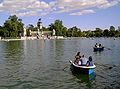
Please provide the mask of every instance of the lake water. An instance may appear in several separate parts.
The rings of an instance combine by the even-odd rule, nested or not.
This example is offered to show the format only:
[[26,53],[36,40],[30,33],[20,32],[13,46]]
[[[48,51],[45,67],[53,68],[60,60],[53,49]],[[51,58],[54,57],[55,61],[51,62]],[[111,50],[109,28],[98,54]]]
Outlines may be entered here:
[[[15,41],[10,41],[8,42],[0,41],[0,89],[120,89],[120,42],[120,38],[83,38],[85,39],[79,38],[70,38],[72,39],[56,40],[35,40]],[[70,69],[70,65],[69,60],[73,60],[75,53],[79,51],[87,57],[92,56],[96,66],[94,75],[90,76],[84,75],[77,75],[72,73]],[[105,46],[105,50],[101,52],[93,52],[93,46],[94,46],[97,41]]]

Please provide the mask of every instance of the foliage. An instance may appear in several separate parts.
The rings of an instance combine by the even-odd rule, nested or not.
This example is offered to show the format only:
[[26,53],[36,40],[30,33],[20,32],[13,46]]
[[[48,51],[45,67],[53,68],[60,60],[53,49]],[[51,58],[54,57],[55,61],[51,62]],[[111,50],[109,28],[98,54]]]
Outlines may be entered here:
[[93,31],[87,30],[89,31],[84,31],[82,32],[80,28],[78,28],[75,26],[71,28],[68,28],[68,30],[65,26],[64,28],[62,21],[58,20],[55,20],[55,22],[50,24],[48,28],[48,30],[52,31],[54,28],[56,31],[56,36],[60,36],[73,37],[120,37],[120,26],[118,27],[118,31],[117,29],[116,31],[114,26],[110,26],[110,27],[109,31],[108,29],[102,30],[101,28],[97,28]]
[[67,34],[68,37],[80,37],[81,35],[81,30],[75,26],[73,27],[68,29]]
[[11,16],[7,19],[9,20],[6,20],[3,27],[2,26],[2,30],[0,30],[0,36],[5,37],[17,37],[21,36],[21,34],[23,31],[23,25],[25,24],[23,24],[21,19],[17,19],[19,18],[15,15]]
[[[45,31],[53,31],[53,29],[56,31],[56,33],[55,31],[56,36],[73,37],[120,37],[120,26],[118,26],[118,30],[117,28],[116,30],[114,26],[110,26],[110,28],[108,29],[103,29],[103,30],[100,28],[96,28],[95,30],[91,31],[92,30],[85,31],[81,31],[81,29],[75,26],[71,27],[72,28],[67,28],[64,26],[62,21],[58,19],[53,22],[55,23],[51,23],[48,28],[44,27],[42,27],[42,30]],[[22,23],[22,19],[17,19],[19,18],[15,15],[11,16],[7,19],[9,20],[6,20],[3,26],[0,26],[0,36],[3,37],[20,37],[21,35],[22,32],[23,34],[23,28],[24,24]],[[38,27],[34,27],[34,25],[30,24],[27,27],[27,36],[30,36],[30,31],[37,31],[38,29]]]

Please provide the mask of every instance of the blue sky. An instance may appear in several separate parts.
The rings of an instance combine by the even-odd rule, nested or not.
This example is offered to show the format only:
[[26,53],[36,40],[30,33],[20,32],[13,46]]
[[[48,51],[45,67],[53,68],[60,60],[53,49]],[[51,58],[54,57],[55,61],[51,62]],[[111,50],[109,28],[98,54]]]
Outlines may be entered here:
[[14,15],[14,14],[21,18],[23,22],[25,25],[26,26],[29,24],[33,24],[35,27],[39,18],[42,18],[43,26],[48,27],[49,24],[54,22],[57,19],[59,19],[63,21],[63,25],[69,28],[70,27],[76,26],[80,28],[82,29],[80,30],[95,30],[96,26],[97,27],[104,29],[109,28],[111,25],[116,27],[120,26],[120,0],[0,0],[0,26],[1,24],[2,26],[6,19],[7,20],[10,15]]

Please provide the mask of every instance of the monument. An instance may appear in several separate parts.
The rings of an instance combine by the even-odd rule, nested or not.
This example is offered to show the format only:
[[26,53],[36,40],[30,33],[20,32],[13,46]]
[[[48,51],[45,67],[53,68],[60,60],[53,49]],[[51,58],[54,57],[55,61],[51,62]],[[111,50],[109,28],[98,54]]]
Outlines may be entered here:
[[42,18],[38,19],[37,26],[38,27],[37,38],[38,38],[42,36],[42,24],[41,19]]

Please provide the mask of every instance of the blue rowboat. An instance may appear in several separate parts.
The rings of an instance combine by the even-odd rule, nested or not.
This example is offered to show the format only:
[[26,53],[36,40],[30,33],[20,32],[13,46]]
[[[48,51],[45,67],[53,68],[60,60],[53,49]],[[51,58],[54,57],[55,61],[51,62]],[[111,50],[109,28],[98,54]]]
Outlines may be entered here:
[[104,49],[104,47],[93,47],[94,51],[94,52],[99,51],[103,51]]
[[96,66],[93,64],[93,66],[83,66],[79,65],[81,66],[75,64],[74,62],[70,60],[71,66],[71,68],[72,72],[77,73],[84,74],[88,74],[89,75],[95,72],[94,71],[94,70]]

